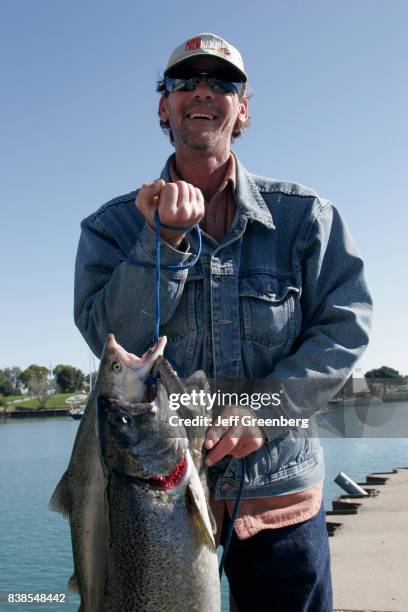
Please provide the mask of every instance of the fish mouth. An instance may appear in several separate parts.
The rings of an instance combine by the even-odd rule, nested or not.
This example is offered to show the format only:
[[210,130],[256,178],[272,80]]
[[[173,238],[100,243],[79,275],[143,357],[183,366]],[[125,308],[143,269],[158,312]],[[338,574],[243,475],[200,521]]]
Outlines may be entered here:
[[166,475],[161,475],[151,476],[147,478],[127,474],[114,468],[113,471],[121,480],[124,480],[140,486],[148,486],[149,488],[164,491],[168,491],[176,488],[185,480],[189,470],[189,462],[186,454],[184,454],[181,460],[176,465],[170,473]]
[[125,350],[121,345],[117,343],[113,334],[109,334],[107,337],[107,348],[112,357],[118,359],[122,364],[131,369],[137,370],[150,369],[159,356],[163,356],[165,346],[167,342],[167,336],[160,337],[156,343],[152,346],[140,357]]
[[98,399],[99,405],[106,411],[107,415],[122,415],[123,418],[129,418],[132,416],[139,416],[150,413],[153,413],[154,409],[154,404],[150,402],[139,402],[133,403],[120,398],[118,398],[101,395]]
[[187,473],[188,469],[188,460],[186,455],[183,455],[182,459],[179,462],[167,476],[160,475],[154,476],[146,479],[142,478],[139,479],[145,484],[146,484],[152,488],[166,490],[172,489],[178,486],[184,479]]

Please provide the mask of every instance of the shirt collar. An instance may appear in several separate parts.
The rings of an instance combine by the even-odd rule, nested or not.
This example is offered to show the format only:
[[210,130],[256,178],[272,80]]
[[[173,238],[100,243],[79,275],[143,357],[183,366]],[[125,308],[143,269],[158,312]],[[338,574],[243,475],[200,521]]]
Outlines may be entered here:
[[[233,191],[235,190],[236,186],[236,163],[234,155],[231,152],[228,162],[227,168],[225,174],[221,183],[219,187],[213,196],[213,197],[218,194],[222,192],[230,184]],[[177,180],[183,180],[177,173],[175,159],[175,155],[172,155],[168,161],[168,170],[170,178],[174,182]]]
[[[275,229],[271,213],[260,193],[258,188],[253,178],[235,156],[231,154],[234,159],[235,165],[235,190],[234,195],[236,202],[238,211],[241,217],[258,221],[269,229]],[[173,181],[170,175],[170,165],[176,154],[172,154],[167,160],[165,165],[161,173],[160,178],[167,182]]]

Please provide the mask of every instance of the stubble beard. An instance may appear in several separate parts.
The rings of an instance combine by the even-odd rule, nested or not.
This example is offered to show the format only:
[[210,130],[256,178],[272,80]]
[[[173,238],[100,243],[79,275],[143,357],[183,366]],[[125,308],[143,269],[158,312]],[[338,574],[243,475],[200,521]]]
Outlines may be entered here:
[[219,138],[219,134],[210,131],[199,134],[190,133],[192,132],[187,129],[181,129],[178,133],[176,138],[183,146],[196,151],[207,152],[214,150],[218,142]]
[[[182,146],[198,153],[210,153],[215,151],[220,145],[225,137],[225,133],[223,133],[218,130],[212,130],[210,129],[204,132],[196,133],[185,126],[181,125],[178,130],[175,130],[173,126],[171,126],[176,146]],[[231,134],[227,137],[227,141],[226,145],[229,147],[231,143],[233,134],[236,127],[239,127],[239,119],[237,119],[234,126],[231,129]]]

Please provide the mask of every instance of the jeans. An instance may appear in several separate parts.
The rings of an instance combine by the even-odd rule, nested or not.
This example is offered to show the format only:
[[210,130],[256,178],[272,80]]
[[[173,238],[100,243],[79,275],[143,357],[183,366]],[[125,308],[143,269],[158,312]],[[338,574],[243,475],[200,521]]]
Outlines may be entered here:
[[225,564],[225,571],[229,581],[231,593],[239,612],[333,612],[329,545],[326,527],[324,506],[323,504],[315,517],[301,523],[281,528],[264,530],[246,540],[239,540],[234,531]]

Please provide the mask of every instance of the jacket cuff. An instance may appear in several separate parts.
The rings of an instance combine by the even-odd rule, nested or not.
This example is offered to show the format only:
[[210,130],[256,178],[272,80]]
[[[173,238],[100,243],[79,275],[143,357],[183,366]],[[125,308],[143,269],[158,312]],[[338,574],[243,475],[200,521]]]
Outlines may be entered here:
[[[128,253],[128,257],[134,259],[155,265],[156,261],[156,232],[146,222],[141,233],[137,243]],[[190,243],[186,237],[179,247],[187,249],[185,251],[179,250],[173,247],[164,240],[160,239],[160,258],[161,264],[184,264],[189,262],[193,258],[193,253],[190,253]],[[164,270],[164,272],[169,272],[178,274],[181,272],[185,273],[185,270],[178,271],[176,270]]]

